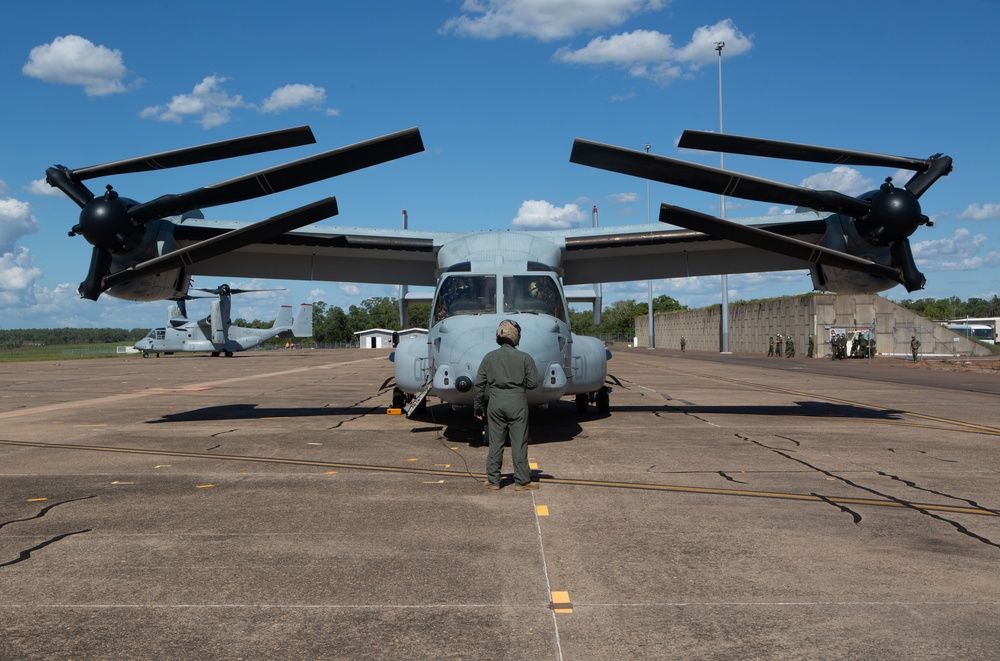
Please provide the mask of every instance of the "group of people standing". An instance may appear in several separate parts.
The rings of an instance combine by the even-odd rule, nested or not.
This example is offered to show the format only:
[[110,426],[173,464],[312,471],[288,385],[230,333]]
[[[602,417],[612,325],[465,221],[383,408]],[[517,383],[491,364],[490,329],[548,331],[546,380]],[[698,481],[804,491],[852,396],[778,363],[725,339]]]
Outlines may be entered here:
[[767,355],[777,357],[795,357],[795,347],[793,338],[790,336],[785,337],[779,334],[769,337],[768,351]]

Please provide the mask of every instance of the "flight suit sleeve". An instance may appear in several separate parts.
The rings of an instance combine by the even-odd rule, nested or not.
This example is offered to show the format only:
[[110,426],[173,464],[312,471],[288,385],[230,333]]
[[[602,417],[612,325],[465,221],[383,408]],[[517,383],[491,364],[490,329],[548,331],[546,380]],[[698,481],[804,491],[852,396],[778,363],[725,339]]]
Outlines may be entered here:
[[474,415],[479,415],[485,412],[486,394],[488,385],[487,376],[487,360],[485,359],[481,362],[474,384]]
[[537,388],[539,384],[539,376],[534,361],[529,355],[525,354],[524,356],[525,366],[525,375],[524,386],[526,390],[531,390]]

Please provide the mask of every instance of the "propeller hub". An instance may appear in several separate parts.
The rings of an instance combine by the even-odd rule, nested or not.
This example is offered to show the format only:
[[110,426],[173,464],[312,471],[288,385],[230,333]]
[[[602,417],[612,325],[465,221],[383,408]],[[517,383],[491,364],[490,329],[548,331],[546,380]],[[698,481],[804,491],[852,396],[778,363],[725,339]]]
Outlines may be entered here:
[[871,210],[864,219],[872,228],[869,234],[879,243],[889,243],[906,238],[914,233],[923,219],[919,202],[915,196],[906,189],[894,187],[888,180],[871,199]]
[[127,211],[130,201],[120,197],[110,188],[104,196],[95,198],[88,202],[81,211],[78,225],[73,228],[74,233],[81,234],[91,245],[113,251],[124,248],[123,238],[133,237],[137,228],[130,219]]

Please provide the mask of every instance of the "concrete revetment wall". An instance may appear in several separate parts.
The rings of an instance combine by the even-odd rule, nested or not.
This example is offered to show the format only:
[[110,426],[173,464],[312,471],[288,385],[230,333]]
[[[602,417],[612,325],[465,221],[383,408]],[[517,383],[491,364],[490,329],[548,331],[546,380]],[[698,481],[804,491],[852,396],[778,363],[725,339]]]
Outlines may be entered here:
[[[767,354],[769,338],[778,334],[793,338],[797,357],[807,355],[810,334],[816,339],[814,357],[830,356],[830,329],[852,330],[871,327],[874,323],[877,351],[881,355],[910,355],[910,337],[915,334],[921,343],[920,354],[946,356],[969,355],[990,355],[990,350],[904,308],[876,295],[849,295],[817,294],[744,303],[731,304],[729,316],[729,350],[735,353]],[[709,308],[654,315],[655,348],[679,349],[681,336],[685,338],[687,350],[720,351],[721,305]],[[648,346],[648,317],[644,315],[634,319],[639,347]]]

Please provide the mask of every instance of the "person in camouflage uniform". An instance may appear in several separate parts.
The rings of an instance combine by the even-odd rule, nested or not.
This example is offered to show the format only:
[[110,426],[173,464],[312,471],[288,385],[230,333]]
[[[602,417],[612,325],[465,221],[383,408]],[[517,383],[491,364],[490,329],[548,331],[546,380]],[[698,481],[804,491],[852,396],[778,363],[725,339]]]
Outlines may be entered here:
[[485,356],[478,371],[474,386],[474,415],[479,420],[487,418],[489,441],[489,452],[486,465],[487,480],[484,486],[492,490],[499,489],[504,447],[509,437],[514,470],[515,491],[538,489],[538,482],[531,482],[527,456],[528,434],[528,409],[526,391],[539,386],[539,378],[534,361],[529,354],[517,350],[521,331],[516,321],[503,320],[497,329],[496,340],[500,347]]

